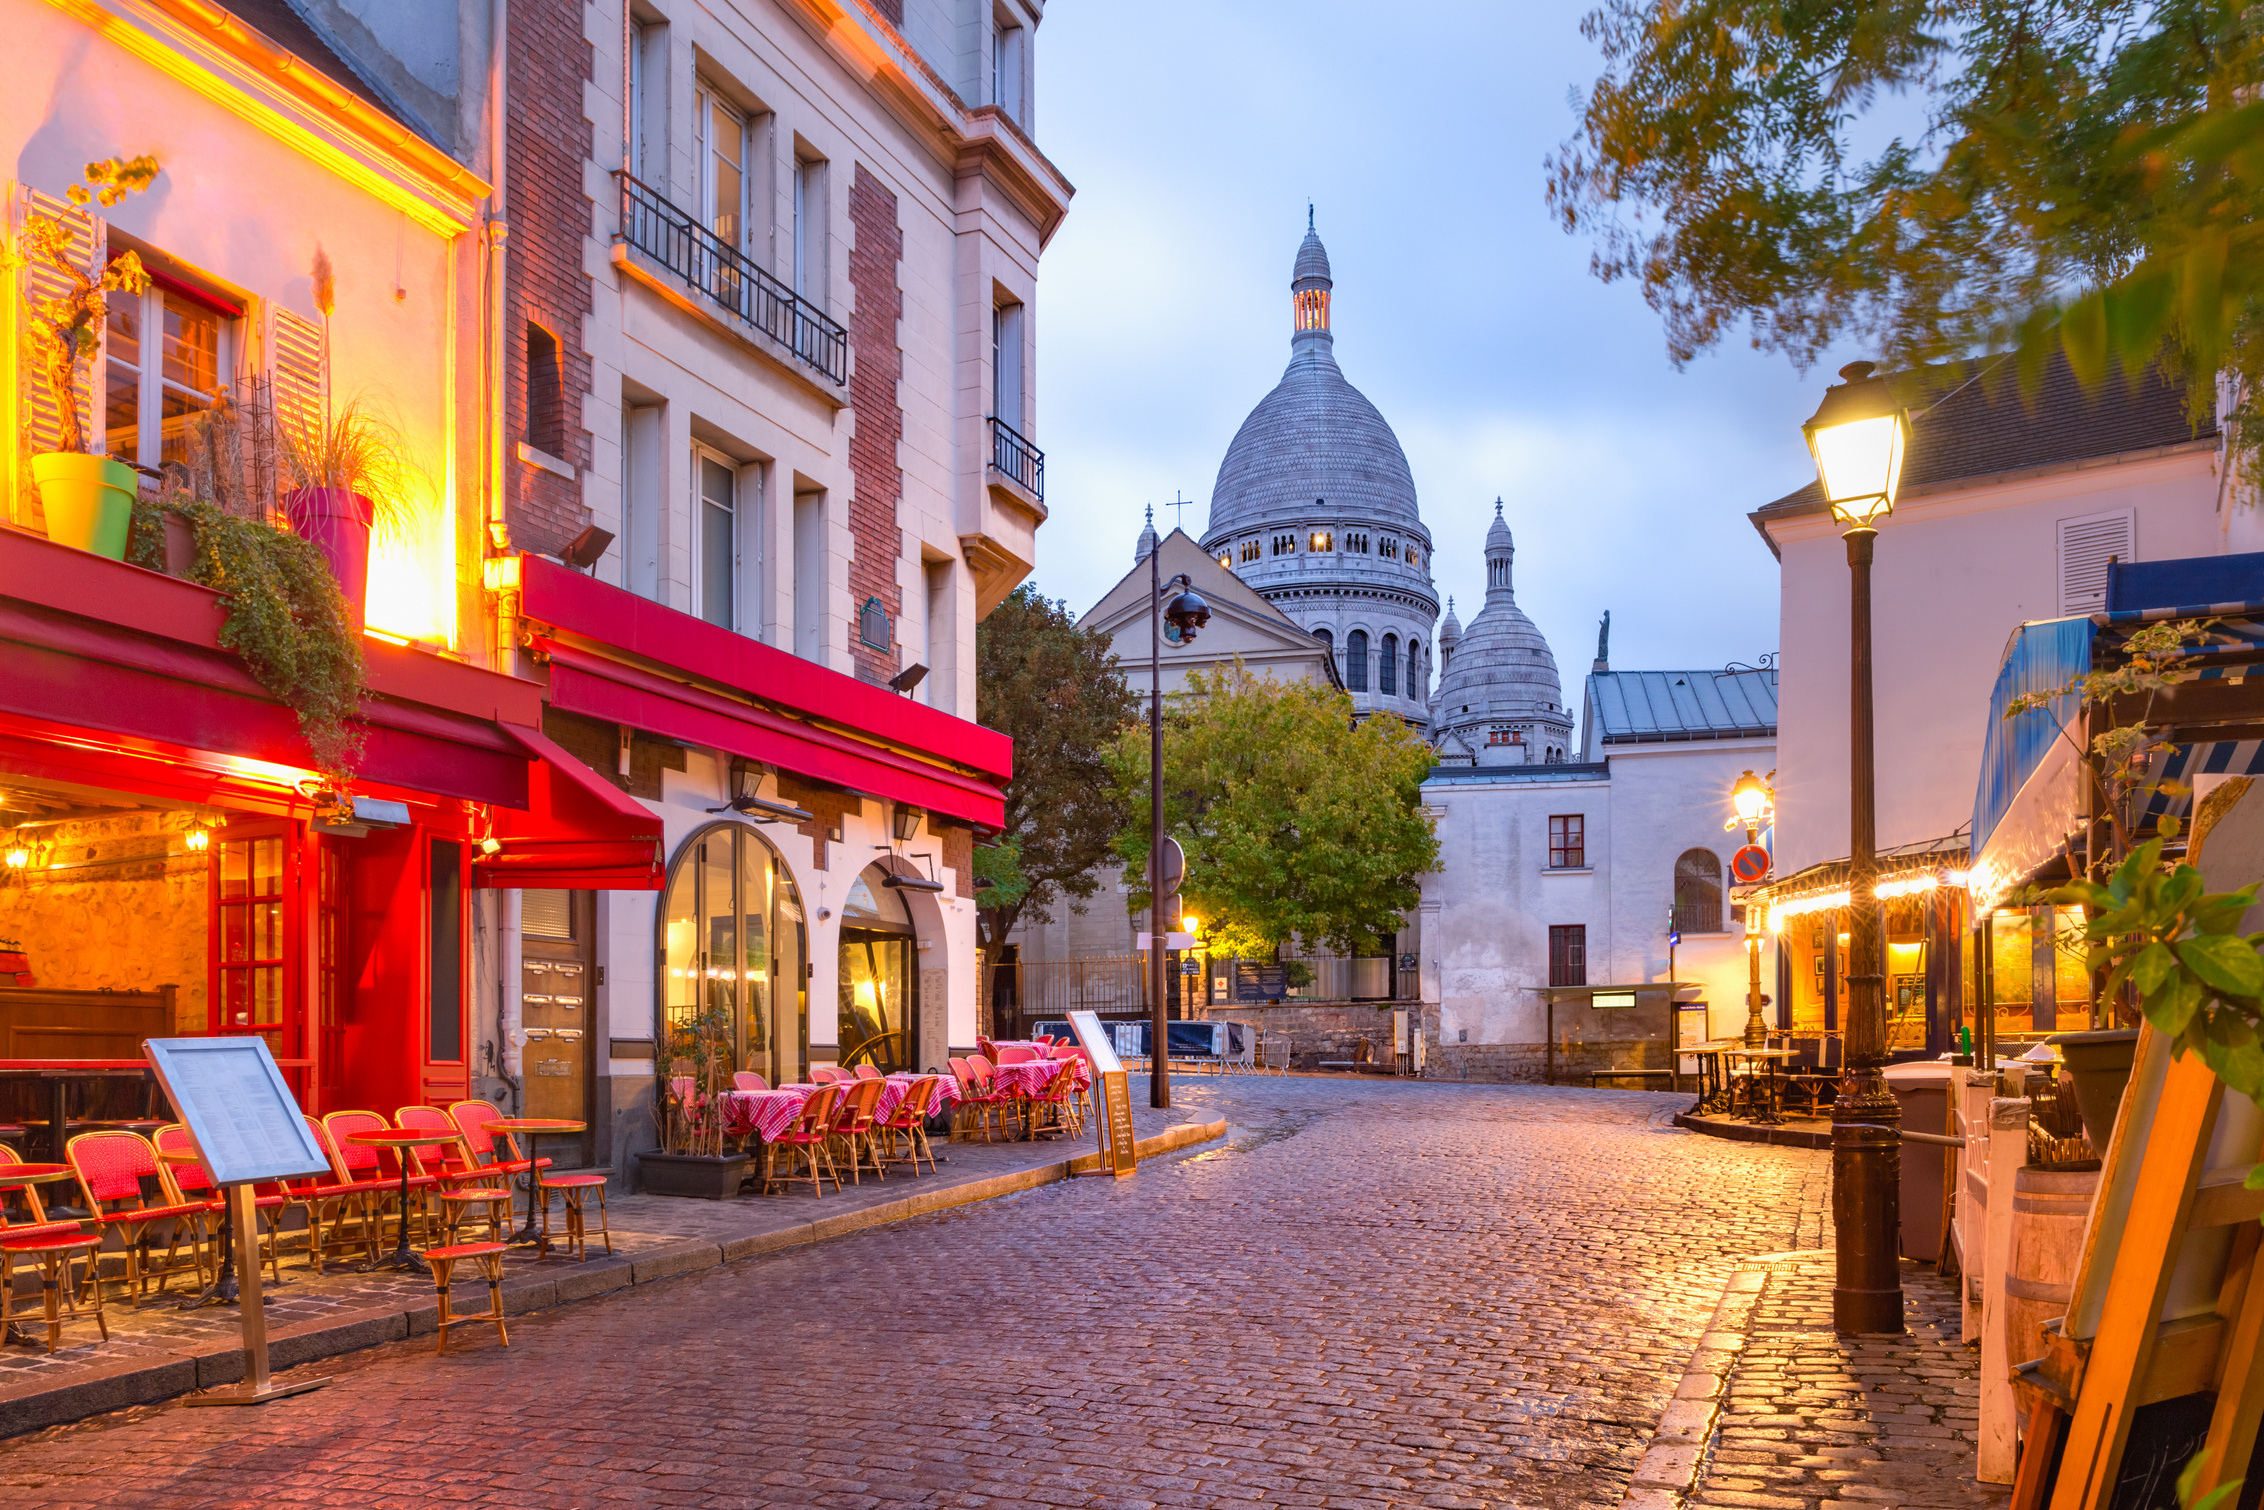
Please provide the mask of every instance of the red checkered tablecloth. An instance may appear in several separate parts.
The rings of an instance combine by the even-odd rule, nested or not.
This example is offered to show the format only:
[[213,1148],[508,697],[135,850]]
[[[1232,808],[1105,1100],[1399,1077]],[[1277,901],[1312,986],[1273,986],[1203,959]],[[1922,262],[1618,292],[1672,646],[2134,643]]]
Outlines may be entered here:
[[[820,1087],[808,1084],[787,1084],[769,1091],[725,1093],[722,1097],[726,1130],[735,1135],[752,1132],[769,1142],[790,1128],[808,1099]],[[884,1088],[875,1108],[876,1120],[885,1120],[896,1113],[918,1076],[906,1072],[885,1077]],[[939,1106],[947,1107],[959,1101],[958,1089],[949,1076],[944,1076]]]
[[1035,1096],[1047,1090],[1058,1076],[1071,1066],[1072,1061],[1039,1060],[995,1066],[992,1083],[1000,1090],[1013,1095]]

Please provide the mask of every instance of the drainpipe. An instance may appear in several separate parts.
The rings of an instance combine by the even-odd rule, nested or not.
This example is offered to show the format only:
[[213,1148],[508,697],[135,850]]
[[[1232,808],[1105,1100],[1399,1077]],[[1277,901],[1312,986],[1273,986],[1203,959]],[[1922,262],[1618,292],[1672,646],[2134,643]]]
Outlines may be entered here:
[[[505,491],[509,442],[505,433],[507,390],[507,324],[506,243],[509,232],[507,216],[507,16],[509,0],[491,0],[490,76],[488,93],[491,185],[485,228],[487,260],[487,378],[483,420],[487,443],[484,461],[487,499],[485,549],[497,556],[509,549]],[[507,672],[512,669],[515,651],[515,613],[498,615],[499,642],[495,666]]]

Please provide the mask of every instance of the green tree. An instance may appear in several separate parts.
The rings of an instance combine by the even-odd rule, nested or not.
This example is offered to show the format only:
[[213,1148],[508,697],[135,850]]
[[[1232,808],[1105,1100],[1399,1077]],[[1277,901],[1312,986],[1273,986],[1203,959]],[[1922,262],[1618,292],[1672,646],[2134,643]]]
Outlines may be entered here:
[[2253,413],[2264,356],[2257,297],[2264,288],[2264,31],[2252,6],[2216,0],[1609,0],[1582,23],[1605,59],[1574,136],[1546,162],[1548,203],[1565,228],[1596,239],[1592,268],[1604,279],[1634,278],[1666,323],[1670,355],[1680,364],[1744,325],[1754,345],[1809,363],[1836,341],[1863,336],[1894,366],[1950,361],[2017,346],[2023,378],[2033,383],[2051,350],[2064,349],[2079,380],[2102,382],[2111,358],[2133,375],[2153,360],[2186,380],[2196,413],[2206,412],[2220,368],[2240,380],[2229,420],[2252,482],[2263,435]]
[[[1399,720],[1381,716],[1354,725],[1350,698],[1321,685],[1253,677],[1239,663],[1211,674],[1190,673],[1186,690],[1166,704],[1164,761],[1166,829],[1186,850],[1185,908],[1203,919],[1205,939],[1216,951],[1263,959],[1294,939],[1348,953],[1372,951],[1421,898],[1417,875],[1437,867],[1438,845],[1418,791],[1433,762],[1429,748]],[[1145,877],[1149,844],[1150,739],[1146,728],[1133,728],[1120,735],[1109,760],[1132,820],[1117,836],[1116,851],[1134,877]],[[1144,888],[1127,899],[1135,909],[1149,905]]]
[[1078,628],[1065,603],[1052,602],[1024,584],[977,626],[978,720],[1014,739],[1014,776],[1006,788],[1004,827],[994,845],[976,851],[976,877],[992,882],[978,893],[978,918],[986,947],[999,948],[1026,914],[1034,921],[1049,921],[1051,904],[1066,896],[1074,905],[1097,890],[1096,868],[1109,858],[1111,840],[1126,820],[1124,805],[1109,775],[1105,751],[1137,714],[1137,697],[1126,687],[1105,637]]

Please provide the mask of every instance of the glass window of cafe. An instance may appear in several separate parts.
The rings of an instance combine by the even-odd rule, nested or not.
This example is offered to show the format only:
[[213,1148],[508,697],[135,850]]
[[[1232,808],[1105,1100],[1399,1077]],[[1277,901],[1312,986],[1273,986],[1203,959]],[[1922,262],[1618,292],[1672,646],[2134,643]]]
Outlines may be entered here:
[[[1790,965],[1791,1031],[1805,1035],[1843,1030],[1849,1005],[1849,922],[1845,909],[1822,909],[1790,918],[1781,937]],[[1919,898],[1897,898],[1885,907],[1885,994],[1889,1049],[1919,1048],[1926,1043],[1927,903]]]
[[885,1073],[913,1068],[917,1049],[917,944],[908,903],[900,891],[883,885],[886,872],[878,865],[867,868],[856,880],[843,904],[840,950],[838,1026],[839,1063],[847,1068],[869,1062]]
[[797,888],[779,856],[753,826],[727,821],[706,826],[687,839],[672,862],[659,930],[662,1037],[677,1046],[703,1017],[723,1029],[732,1053],[729,1069],[754,1071],[775,1084],[798,1081],[806,1071],[806,924]]
[[2039,907],[2030,909],[2000,909],[1990,916],[1986,937],[1989,970],[1986,979],[1995,1034],[2000,1043],[2088,1027],[2090,988],[2081,910]]

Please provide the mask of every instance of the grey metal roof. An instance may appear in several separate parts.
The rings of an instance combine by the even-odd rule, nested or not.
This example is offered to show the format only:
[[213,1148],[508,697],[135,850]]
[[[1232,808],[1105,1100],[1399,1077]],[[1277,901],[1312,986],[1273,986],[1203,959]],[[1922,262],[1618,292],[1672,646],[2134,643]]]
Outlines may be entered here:
[[1296,287],[1308,279],[1319,279],[1325,284],[1330,282],[1330,266],[1324,246],[1311,226],[1309,218],[1308,233],[1301,244],[1294,265],[1292,286]]
[[1775,735],[1777,723],[1777,673],[1774,669],[1740,672],[1709,670],[1597,672],[1587,678],[1587,703],[1605,744],[1652,743]]
[[1519,782],[1590,781],[1609,778],[1608,762],[1580,763],[1559,762],[1527,765],[1497,766],[1433,766],[1423,781]]

